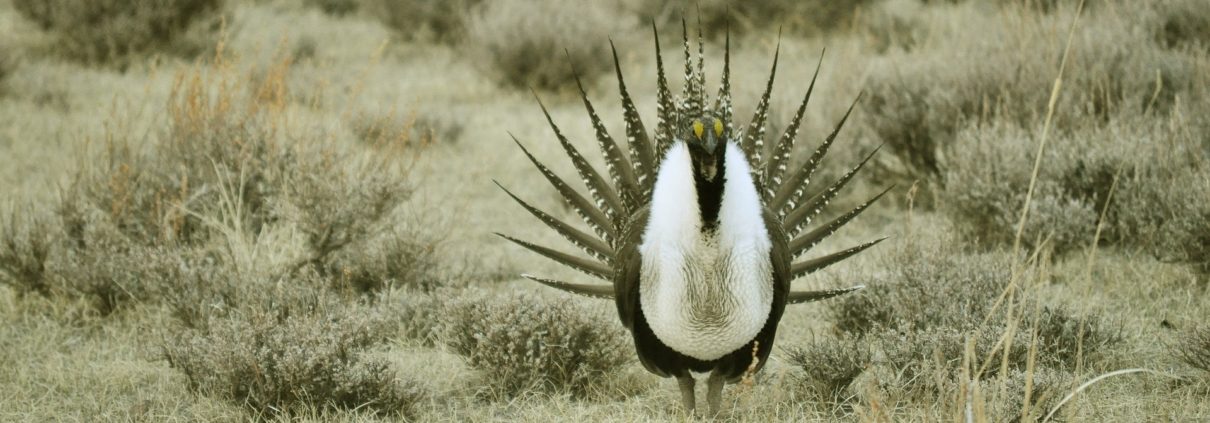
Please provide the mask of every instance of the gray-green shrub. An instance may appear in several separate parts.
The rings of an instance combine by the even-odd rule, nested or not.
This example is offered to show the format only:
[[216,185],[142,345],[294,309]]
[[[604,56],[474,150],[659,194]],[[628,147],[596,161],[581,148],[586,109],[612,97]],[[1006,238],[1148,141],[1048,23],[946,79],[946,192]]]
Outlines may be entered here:
[[[821,338],[810,344],[790,349],[790,363],[799,370],[797,387],[828,402],[853,397],[850,385],[867,371],[883,369],[895,379],[878,383],[893,384],[896,392],[930,398],[948,394],[960,380],[968,340],[974,341],[974,360],[991,360],[979,380],[988,382],[1028,371],[1029,351],[1036,351],[1035,372],[1068,372],[1076,369],[1080,360],[1092,367],[1123,338],[1117,326],[1094,313],[1082,317],[1065,307],[1036,304],[1039,299],[1028,297],[1020,303],[1014,326],[1003,314],[1006,306],[1002,304],[993,316],[988,316],[999,295],[1007,288],[1013,272],[1011,256],[1003,253],[968,254],[949,236],[927,237],[902,243],[901,248],[883,259],[882,271],[869,276],[868,289],[827,303],[827,311],[834,320],[839,339]],[[1042,276],[1037,270],[1026,266],[1021,281]],[[1007,340],[1007,358],[1000,338],[1011,331]]]
[[189,54],[196,54],[206,47],[206,39],[215,33],[225,5],[225,0],[15,0],[12,5],[20,14],[55,36],[57,48],[68,57],[90,63],[115,63],[122,65],[134,55],[157,51],[174,51]]
[[393,29],[404,38],[425,41],[433,41],[443,43],[455,43],[465,39],[468,24],[467,20],[468,12],[484,1],[480,0],[363,0],[363,9],[382,20],[384,24]]
[[[164,340],[163,355],[170,365],[184,374],[192,390],[247,406],[256,413],[286,416],[313,408],[326,409],[333,408],[366,410],[376,413],[414,418],[425,392],[415,382],[401,378],[386,360],[366,355],[394,334],[395,323],[376,308],[341,301],[315,285],[323,281],[296,281],[282,285],[264,281],[242,280],[241,284],[256,284],[252,289],[243,289],[244,294],[256,297],[240,299],[241,304],[223,316],[210,316],[204,325],[176,330]],[[317,278],[313,275],[302,275],[300,279]]]
[[[1182,103],[1176,106],[1172,119],[1122,118],[1102,127],[1083,129],[1053,137],[1044,156],[1022,240],[1027,246],[1048,238],[1058,253],[1090,245],[1102,212],[1106,213],[1101,239],[1102,245],[1118,245],[1146,250],[1162,260],[1189,263],[1203,272],[1210,268],[1206,233],[1210,232],[1210,205],[1201,200],[1210,196],[1210,171],[1206,166],[1210,150],[1204,143],[1205,129],[1187,122],[1183,116],[1196,116],[1210,109],[1199,103]],[[1036,132],[1000,125],[962,130],[947,154],[953,159],[942,177],[948,188],[939,194],[941,210],[962,227],[969,238],[978,238],[990,245],[1007,245],[1013,242],[1036,154]],[[1109,192],[1116,175],[1119,179],[1111,201]]]
[[[946,22],[931,22],[942,15],[924,14],[922,19],[939,30],[909,51],[893,51],[871,65],[875,70],[867,82],[868,97],[862,102],[868,126],[900,162],[889,170],[933,179],[959,160],[950,158],[946,149],[957,140],[959,131],[969,126],[1012,125],[1032,130],[1041,126],[1071,20],[1071,10],[1046,15],[1009,10],[989,14],[976,4],[955,5]],[[1162,24],[1155,5],[1124,2],[1113,7],[1096,8],[1076,29],[1064,74],[1063,88],[1053,122],[1055,132],[1062,133],[1083,125],[1107,123],[1118,118],[1146,113],[1170,113],[1177,97],[1195,94],[1199,63],[1206,55],[1195,51],[1166,49],[1152,35]],[[953,15],[960,15],[966,18],[953,21]]]
[[601,310],[587,310],[571,299],[553,300],[520,293],[494,298],[479,294],[472,294],[458,300],[445,309],[447,320],[443,335],[446,345],[455,353],[463,357],[469,365],[483,373],[486,394],[506,398],[530,392],[570,393],[574,396],[585,396],[604,379],[632,360],[629,343],[621,328],[600,314]]
[[634,29],[637,23],[631,16],[624,15],[604,2],[578,3],[555,0],[546,0],[537,2],[520,0],[502,0],[485,3],[474,9],[470,18],[467,42],[483,64],[485,71],[493,73],[503,82],[516,87],[531,87],[544,89],[571,88],[573,84],[569,58],[583,78],[590,78],[609,69],[609,37],[622,35]]

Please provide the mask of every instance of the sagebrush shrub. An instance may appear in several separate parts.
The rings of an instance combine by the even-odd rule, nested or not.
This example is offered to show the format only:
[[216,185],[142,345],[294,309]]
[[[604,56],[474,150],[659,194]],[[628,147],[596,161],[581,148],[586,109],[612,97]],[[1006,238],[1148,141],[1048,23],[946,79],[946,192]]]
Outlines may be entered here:
[[[1033,129],[1041,126],[1063,51],[1066,31],[1074,11],[1045,15],[1006,10],[990,15],[972,3],[951,7],[965,19],[936,22],[941,34],[934,34],[911,50],[892,52],[878,62],[867,84],[868,97],[862,102],[868,126],[900,162],[891,170],[934,179],[959,159],[951,159],[946,148],[958,139],[958,132],[966,126],[996,123]],[[1115,7],[1084,12],[1095,16],[1076,28],[1053,123],[1055,132],[1148,112],[1168,113],[1176,102],[1176,98],[1193,92],[1199,60],[1204,60],[1200,53],[1162,48],[1151,34],[1159,24],[1154,6],[1137,3],[1123,3]]]
[[[1104,223],[1100,239],[1101,245],[1119,245],[1147,250],[1162,260],[1190,263],[1199,269],[1207,269],[1206,216],[1210,214],[1210,205],[1200,199],[1210,194],[1210,172],[1205,165],[1210,152],[1201,142],[1207,132],[1199,126],[1183,123],[1181,116],[1197,115],[1208,109],[1199,100],[1176,105],[1171,119],[1122,118],[1098,128],[1088,128],[1053,136],[1045,153],[1021,241],[1028,246],[1047,239],[1056,252],[1062,253],[1091,245],[1098,223]],[[968,238],[977,238],[988,244],[1010,245],[1015,237],[1036,154],[1037,133],[1002,125],[963,129],[948,151],[951,163],[942,176],[948,188],[940,193],[940,210],[959,224]],[[1116,175],[1118,181],[1111,200],[1110,193]]]
[[305,5],[316,8],[329,15],[338,16],[343,16],[357,11],[361,3],[361,0],[304,0]]
[[482,372],[485,380],[484,393],[501,397],[512,397],[527,392],[569,393],[575,396],[583,396],[623,365],[629,363],[631,355],[628,340],[617,325],[613,325],[596,311],[587,310],[571,301],[546,299],[531,295],[515,294],[496,298],[479,295],[467,296],[448,306],[444,312],[448,318],[443,336],[446,345],[455,353],[462,356],[470,366]]
[[610,69],[609,54],[608,38],[612,35],[621,35],[633,29],[636,23],[632,17],[624,15],[604,2],[578,3],[555,0],[547,0],[536,2],[520,0],[489,1],[474,9],[470,18],[468,44],[480,57],[486,71],[493,73],[506,83],[516,87],[530,87],[544,89],[570,88],[573,84],[570,60],[582,77],[588,79]]
[[221,282],[233,273],[280,277],[319,271],[330,290],[350,287],[364,295],[399,286],[429,291],[442,283],[435,275],[437,231],[397,221],[399,206],[409,198],[412,186],[397,156],[365,150],[355,145],[334,145],[321,138],[294,136],[280,114],[290,94],[283,83],[288,66],[251,81],[228,75],[220,77],[198,73],[181,76],[167,106],[167,127],[147,141],[126,139],[120,134],[109,134],[97,151],[90,151],[60,195],[54,211],[38,211],[0,227],[0,277],[19,291],[86,299],[103,316],[130,304],[168,300],[187,326],[197,327],[215,310],[188,305],[192,291],[238,297]]
[[872,350],[865,340],[854,337],[844,337],[834,340],[817,340],[805,346],[790,347],[786,349],[787,359],[790,364],[799,371],[796,375],[798,385],[807,393],[827,401],[836,401],[844,397],[845,392],[849,387],[872,363]]
[[[1123,340],[1118,326],[1093,313],[1082,317],[1065,307],[1037,304],[1038,298],[1022,299],[1013,325],[1004,314],[1007,305],[1003,303],[989,316],[999,296],[1008,288],[1014,266],[1010,255],[1002,253],[967,254],[950,236],[926,237],[910,241],[884,259],[883,271],[871,277],[866,290],[826,303],[841,339],[822,339],[790,351],[791,362],[800,369],[800,386],[828,400],[852,397],[844,394],[851,383],[872,366],[887,369],[897,380],[878,382],[893,384],[896,391],[935,397],[943,394],[960,380],[967,342],[973,342],[975,361],[988,363],[979,380],[988,380],[1027,371],[1030,351],[1036,351],[1036,367],[1047,371],[1066,372],[1074,370],[1080,361],[1097,364],[1105,352]],[[1021,270],[1020,284],[1045,275],[1030,265]],[[825,365],[831,369],[814,368]]]
[[1210,49],[1210,12],[1205,5],[1197,0],[1172,0],[1158,4],[1159,20],[1157,36],[1164,46],[1171,48],[1195,48]]
[[4,42],[0,42],[0,96],[5,95],[8,91],[8,79],[16,70],[20,63],[20,59],[17,53],[12,46]]
[[655,21],[662,27],[679,27],[682,18],[692,25],[700,21],[705,32],[721,37],[728,25],[733,34],[765,31],[771,28],[782,27],[786,32],[810,36],[846,28],[857,14],[876,2],[872,0],[838,1],[816,0],[777,0],[754,2],[731,2],[723,0],[709,0],[691,3],[665,0],[655,1],[623,0],[622,6],[645,22]]
[[199,52],[205,46],[204,38],[197,35],[212,36],[217,28],[217,24],[225,6],[225,0],[15,0],[12,5],[19,13],[56,37],[58,50],[69,57],[89,63],[124,63],[134,55],[159,50],[173,50],[190,54]]
[[247,406],[255,412],[270,415],[287,415],[312,408],[334,408],[366,410],[379,414],[414,417],[425,391],[416,384],[400,377],[387,361],[367,356],[367,352],[383,344],[394,332],[394,324],[376,309],[340,301],[321,290],[298,289],[307,282],[296,282],[274,290],[272,282],[259,284],[260,292],[246,289],[245,294],[256,296],[224,316],[209,317],[205,325],[177,330],[164,341],[163,355],[170,365],[184,374],[192,390]]
[[463,40],[466,36],[468,11],[481,4],[481,0],[364,0],[364,7],[385,24],[407,39],[453,43]]

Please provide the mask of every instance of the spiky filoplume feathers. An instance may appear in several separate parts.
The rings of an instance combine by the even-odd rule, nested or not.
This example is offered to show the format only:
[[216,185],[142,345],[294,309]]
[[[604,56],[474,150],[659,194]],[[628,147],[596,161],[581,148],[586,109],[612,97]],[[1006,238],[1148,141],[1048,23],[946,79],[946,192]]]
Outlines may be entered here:
[[[588,233],[556,218],[505,190],[515,201],[586,254],[587,258],[502,235],[512,242],[569,267],[612,284],[571,283],[528,275],[522,276],[552,287],[590,297],[615,299],[622,322],[634,333],[640,357],[649,370],[661,375],[681,378],[683,394],[689,370],[715,372],[711,379],[711,406],[717,406],[715,381],[720,391],[723,380],[733,380],[739,372],[747,370],[754,354],[762,366],[772,346],[772,336],[784,305],[821,300],[850,292],[862,287],[815,291],[790,291],[788,282],[848,258],[882,241],[876,240],[815,258],[796,260],[880,198],[886,190],[853,209],[808,230],[825,207],[878,150],[822,190],[807,199],[807,185],[851,112],[857,100],[804,164],[790,170],[790,155],[819,71],[818,65],[801,103],[787,128],[768,152],[764,144],[766,124],[779,53],[775,52],[769,77],[751,122],[738,134],[733,128],[730,86],[730,40],[727,36],[721,86],[711,107],[706,94],[702,40],[699,28],[697,62],[692,61],[688,32],[683,25],[685,83],[679,96],[673,97],[667,83],[658,37],[655,42],[657,77],[657,113],[654,131],[650,135],[626,87],[615,47],[611,44],[626,131],[625,148],[608,133],[576,74],[575,78],[607,170],[600,173],[574,148],[539,102],[550,126],[588,191],[585,197],[539,161],[517,140],[523,152],[592,231]],[[637,245],[645,240],[658,175],[673,146],[682,140],[683,129],[696,125],[701,139],[701,116],[713,116],[724,129],[715,130],[726,143],[735,143],[754,190],[752,207],[768,227],[759,233],[772,243],[772,275],[761,276],[777,286],[766,328],[747,351],[738,351],[730,364],[727,357],[703,359],[686,356],[660,344],[649,348],[650,329],[638,310],[638,267],[645,263]],[[686,403],[692,409],[692,378]]]

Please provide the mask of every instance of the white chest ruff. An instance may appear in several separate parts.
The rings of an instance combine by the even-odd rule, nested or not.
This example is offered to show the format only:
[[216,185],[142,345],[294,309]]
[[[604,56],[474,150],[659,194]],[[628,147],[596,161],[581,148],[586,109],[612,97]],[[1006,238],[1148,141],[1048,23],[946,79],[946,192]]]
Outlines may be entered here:
[[685,355],[703,360],[713,360],[744,346],[758,334],[767,320],[771,309],[773,285],[770,257],[771,242],[764,224],[760,200],[743,153],[732,142],[725,146],[725,182],[717,229],[704,235],[690,156],[685,143],[677,142],[669,150],[656,179],[648,225],[639,249],[642,260],[640,283],[641,311],[656,336],[669,347]]

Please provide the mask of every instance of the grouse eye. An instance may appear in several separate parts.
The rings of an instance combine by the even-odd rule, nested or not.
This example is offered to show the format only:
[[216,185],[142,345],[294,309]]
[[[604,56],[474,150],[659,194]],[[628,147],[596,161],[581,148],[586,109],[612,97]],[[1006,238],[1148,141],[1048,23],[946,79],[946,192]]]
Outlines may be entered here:
[[714,120],[714,127],[713,129],[716,136],[721,136],[724,128],[723,129],[723,124],[721,120]]
[[704,126],[702,122],[695,120],[692,125],[695,136],[699,139],[701,139],[703,135],[704,130]]

